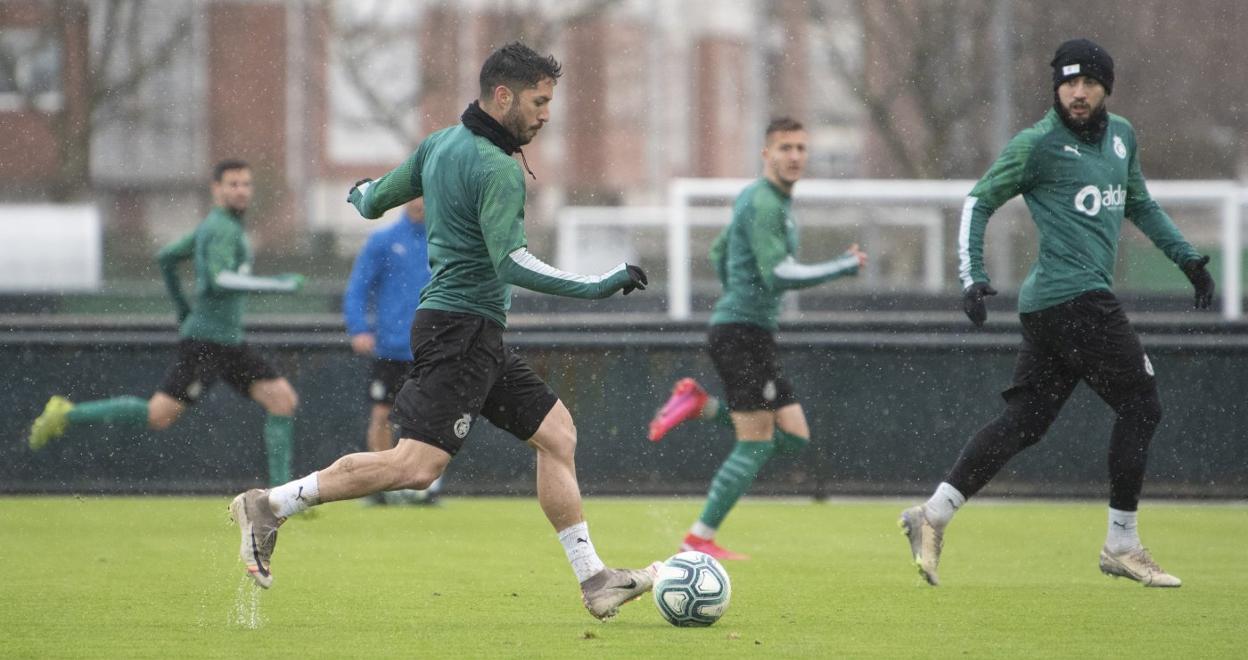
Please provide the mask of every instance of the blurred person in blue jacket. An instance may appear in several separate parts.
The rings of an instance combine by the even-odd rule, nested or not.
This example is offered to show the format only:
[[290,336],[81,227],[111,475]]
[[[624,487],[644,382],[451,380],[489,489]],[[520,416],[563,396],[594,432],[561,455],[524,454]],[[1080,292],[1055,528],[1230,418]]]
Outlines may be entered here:
[[[389,417],[397,395],[412,365],[410,338],[411,323],[423,289],[430,279],[423,196],[408,203],[397,221],[371,234],[355,261],[343,299],[344,320],[354,353],[373,358],[366,396],[372,405],[367,433],[367,446],[370,451],[384,451],[394,447],[395,442]],[[426,491],[400,491],[376,494],[369,501],[375,504],[398,503],[435,503],[441,484],[440,478]]]

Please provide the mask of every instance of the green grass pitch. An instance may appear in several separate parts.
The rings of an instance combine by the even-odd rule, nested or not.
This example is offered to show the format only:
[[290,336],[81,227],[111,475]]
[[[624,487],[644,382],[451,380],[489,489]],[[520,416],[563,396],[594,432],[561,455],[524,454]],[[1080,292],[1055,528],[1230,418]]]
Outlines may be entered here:
[[[733,585],[733,601],[723,620],[708,629],[676,629],[663,621],[649,598],[625,606],[617,619],[600,624],[586,613],[559,544],[534,500],[449,498],[438,508],[365,508],[355,501],[326,505],[315,519],[293,519],[280,531],[273,590],[261,593],[243,577],[235,528],[227,523],[225,498],[16,498],[0,498],[0,657],[302,658],[381,657],[784,657],[1243,657],[1248,571],[1248,507],[1241,505],[1145,503],[1141,515],[1142,536],[1162,565],[1186,581],[1178,590],[1151,589],[1100,575],[1096,563],[1106,524],[1103,504],[975,501],[948,528],[939,589],[920,585],[895,522],[902,501],[842,501],[823,503],[747,500],[734,511],[721,535],[725,545],[754,555],[751,561],[726,563]],[[700,503],[691,499],[592,499],[585,504],[595,544],[609,565],[636,566],[669,556]]]

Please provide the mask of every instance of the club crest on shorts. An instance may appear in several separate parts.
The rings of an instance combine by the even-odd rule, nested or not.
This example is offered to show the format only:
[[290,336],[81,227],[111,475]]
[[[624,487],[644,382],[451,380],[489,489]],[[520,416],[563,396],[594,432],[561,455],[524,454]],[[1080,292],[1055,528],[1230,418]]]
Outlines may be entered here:
[[370,397],[375,401],[383,401],[386,393],[386,388],[384,383],[380,380],[373,380],[369,389]]
[[1146,353],[1144,356],[1144,367],[1145,371],[1150,377],[1155,375],[1153,366]]
[[762,392],[763,400],[770,401],[774,401],[777,397],[778,393],[776,384],[774,380],[768,380],[764,385]]
[[456,437],[462,439],[466,437],[470,429],[471,423],[471,414],[465,413],[453,424],[453,431]]
[[198,400],[203,392],[204,387],[201,381],[196,380],[189,384],[186,390],[186,395],[189,400],[194,401]]

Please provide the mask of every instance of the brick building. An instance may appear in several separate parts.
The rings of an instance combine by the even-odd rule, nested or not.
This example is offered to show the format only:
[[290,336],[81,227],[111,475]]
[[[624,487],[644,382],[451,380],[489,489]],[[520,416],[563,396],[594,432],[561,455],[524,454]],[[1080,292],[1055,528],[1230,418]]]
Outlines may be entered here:
[[[206,206],[210,163],[228,156],[251,161],[258,181],[254,232],[260,249],[314,233],[357,235],[368,230],[341,200],[353,180],[380,174],[400,161],[424,134],[453,122],[476,93],[479,64],[494,47],[519,38],[557,55],[564,65],[551,124],[525,152],[538,180],[530,182],[532,223],[541,227],[560,205],[661,203],[674,176],[750,176],[757,172],[758,131],[774,111],[804,113],[815,105],[802,3],[624,0],[580,15],[555,2],[314,3],[255,0],[169,0],[138,7],[139,17],[113,12],[117,3],[11,1],[0,5],[0,43],[21,68],[36,70],[38,80],[9,75],[0,89],[0,144],[10,145],[0,163],[0,195],[11,200],[83,198],[99,202],[110,231],[144,236],[156,243],[195,224]],[[835,141],[844,161],[854,144]]]

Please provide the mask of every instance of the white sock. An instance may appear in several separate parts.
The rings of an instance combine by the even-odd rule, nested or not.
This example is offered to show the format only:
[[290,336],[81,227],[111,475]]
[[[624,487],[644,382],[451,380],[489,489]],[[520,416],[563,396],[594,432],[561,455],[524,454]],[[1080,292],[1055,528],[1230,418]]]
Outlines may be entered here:
[[717,530],[714,528],[710,527],[699,520],[692,525],[690,529],[690,533],[700,538],[710,540],[714,538]]
[[269,500],[272,510],[278,517],[285,518],[305,510],[320,503],[319,494],[319,472],[314,472],[304,477],[273,488],[269,491]]
[[708,420],[713,419],[717,414],[721,403],[718,398],[712,396],[708,398],[702,409],[700,416],[701,419]]
[[937,529],[943,529],[950,521],[959,508],[966,503],[966,498],[955,488],[947,482],[942,482],[928,501],[924,505],[927,518]]
[[1108,512],[1108,531],[1105,546],[1111,553],[1118,554],[1131,550],[1141,546],[1137,528],[1137,511],[1121,511],[1109,507]]
[[578,581],[583,582],[604,569],[605,565],[598,556],[589,535],[587,523],[582,522],[558,532],[558,536]]

